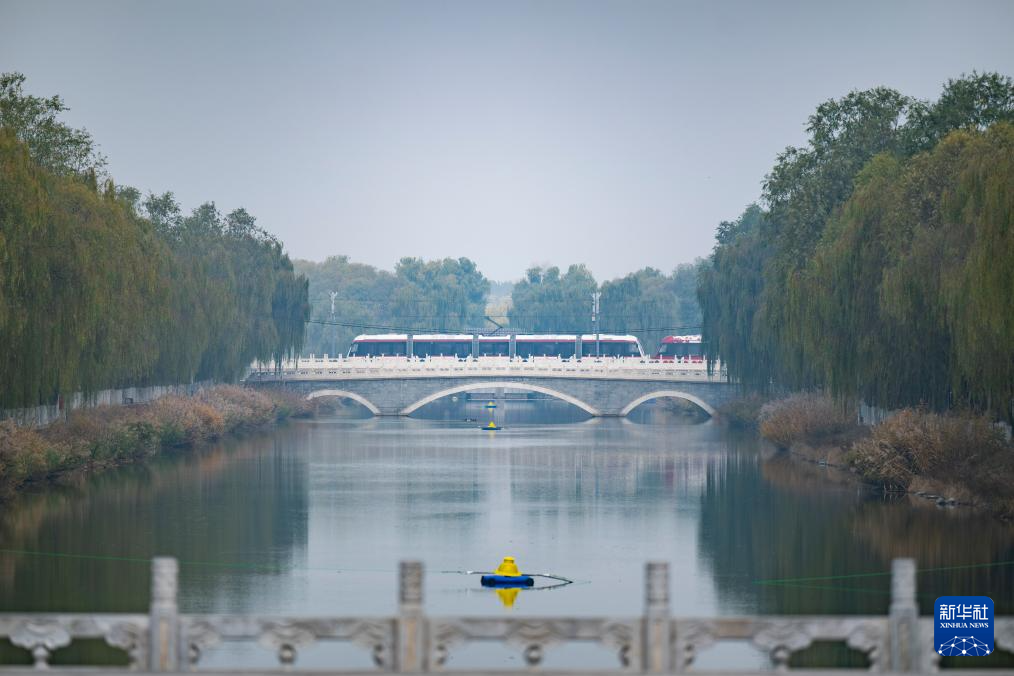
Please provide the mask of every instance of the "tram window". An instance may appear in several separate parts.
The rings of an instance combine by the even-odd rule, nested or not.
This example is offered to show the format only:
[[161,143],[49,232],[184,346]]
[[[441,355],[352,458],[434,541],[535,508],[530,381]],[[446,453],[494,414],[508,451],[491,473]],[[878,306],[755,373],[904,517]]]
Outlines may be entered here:
[[413,355],[417,357],[435,357],[439,356],[450,357],[465,358],[471,355],[471,342],[445,341],[417,341],[413,343]]
[[661,356],[684,357],[698,357],[702,356],[701,343],[667,343],[662,345],[659,352]]
[[[600,342],[599,355],[606,357],[639,357],[640,353],[637,348],[637,344],[626,342]],[[584,341],[582,348],[582,354],[585,356],[595,356],[596,352],[595,341]]]
[[479,346],[479,356],[509,356],[509,341],[480,341]]
[[354,357],[379,356],[406,356],[406,347],[404,342],[395,342],[365,341],[353,344],[349,354]]
[[527,358],[535,356],[543,356],[569,358],[574,356],[575,352],[575,344],[570,341],[518,341],[516,345],[516,356],[523,358]]

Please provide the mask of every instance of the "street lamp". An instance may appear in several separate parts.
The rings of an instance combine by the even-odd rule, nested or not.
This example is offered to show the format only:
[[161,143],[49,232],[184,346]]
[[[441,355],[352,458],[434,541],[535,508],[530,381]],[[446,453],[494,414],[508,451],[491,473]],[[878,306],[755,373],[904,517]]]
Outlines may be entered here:
[[334,290],[329,292],[331,304],[330,309],[330,314],[333,327],[332,357],[333,358],[337,356],[337,349],[336,345],[337,341],[337,325],[335,321],[335,303],[338,292]]

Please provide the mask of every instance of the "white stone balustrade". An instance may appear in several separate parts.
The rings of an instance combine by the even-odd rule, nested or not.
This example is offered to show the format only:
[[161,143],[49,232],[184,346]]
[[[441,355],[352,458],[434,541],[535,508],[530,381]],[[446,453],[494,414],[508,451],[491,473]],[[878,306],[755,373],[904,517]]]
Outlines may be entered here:
[[[177,604],[177,565],[174,559],[162,558],[154,560],[151,609],[148,615],[0,613],[0,637],[32,653],[35,670],[48,669],[51,653],[78,639],[99,639],[128,653],[131,669],[162,673],[199,671],[205,651],[225,641],[252,641],[272,655],[285,673],[299,672],[299,652],[322,641],[347,641],[368,651],[378,672],[410,673],[457,672],[447,665],[456,650],[469,643],[500,643],[519,649],[526,672],[540,672],[546,652],[561,644],[574,642],[607,646],[616,657],[596,673],[686,673],[702,650],[720,641],[748,641],[769,655],[774,670],[788,672],[790,657],[819,641],[839,641],[867,655],[871,672],[926,673],[938,671],[938,656],[932,649],[933,620],[916,615],[916,569],[913,560],[896,560],[892,568],[892,599],[886,616],[779,616],[676,618],[670,616],[668,563],[652,562],[645,568],[645,611],[641,617],[428,617],[424,611],[422,563],[404,561],[400,567],[398,615],[390,617],[283,617],[244,615],[204,615],[180,613]],[[1014,618],[995,618],[996,648],[1014,653]],[[334,664],[326,673],[343,673],[342,664]],[[24,672],[24,668],[0,668],[0,672]],[[49,672],[81,673],[61,668]],[[102,669],[104,674],[126,670]],[[993,670],[991,674],[1014,672]]]

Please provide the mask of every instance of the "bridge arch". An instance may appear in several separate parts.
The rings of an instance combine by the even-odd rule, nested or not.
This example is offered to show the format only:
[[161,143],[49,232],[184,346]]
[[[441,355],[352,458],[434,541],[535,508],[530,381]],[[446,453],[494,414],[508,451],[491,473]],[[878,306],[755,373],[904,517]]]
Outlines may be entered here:
[[369,410],[373,415],[377,416],[381,415],[380,409],[374,404],[364,397],[356,393],[337,389],[324,389],[311,392],[305,397],[308,400],[329,396],[345,398],[353,400],[361,404]]
[[508,381],[510,382],[486,381],[466,384],[444,389],[431,394],[408,406],[401,411],[399,415],[409,415],[423,406],[444,397],[463,392],[494,388],[509,388],[545,394],[569,403],[583,410],[593,416],[600,416],[601,414],[598,410],[581,400],[557,390],[537,385],[520,382]]
[[677,398],[689,401],[704,410],[708,415],[713,417],[717,415],[717,411],[710,405],[698,397],[685,392],[673,390],[660,390],[645,394],[635,399],[624,407],[620,412],[620,416],[627,416],[631,411],[644,402],[654,399],[666,397],[671,398]]

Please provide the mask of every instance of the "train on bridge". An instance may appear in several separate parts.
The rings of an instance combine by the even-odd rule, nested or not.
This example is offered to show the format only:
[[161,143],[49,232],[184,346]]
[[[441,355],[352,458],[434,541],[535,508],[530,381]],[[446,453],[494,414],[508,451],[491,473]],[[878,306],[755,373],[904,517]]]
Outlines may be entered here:
[[[481,360],[495,358],[519,359],[526,361],[538,358],[577,360],[593,358],[605,358],[642,361],[648,359],[637,337],[630,335],[602,334],[518,334],[499,335],[459,334],[362,334],[354,339],[347,354],[348,358],[364,357],[373,358],[448,358]],[[700,335],[690,336],[666,336],[651,359],[687,363],[703,363],[704,357]]]
[[702,335],[682,335],[680,336],[667,336],[663,338],[654,356],[657,361],[701,364],[707,361],[703,350]]

